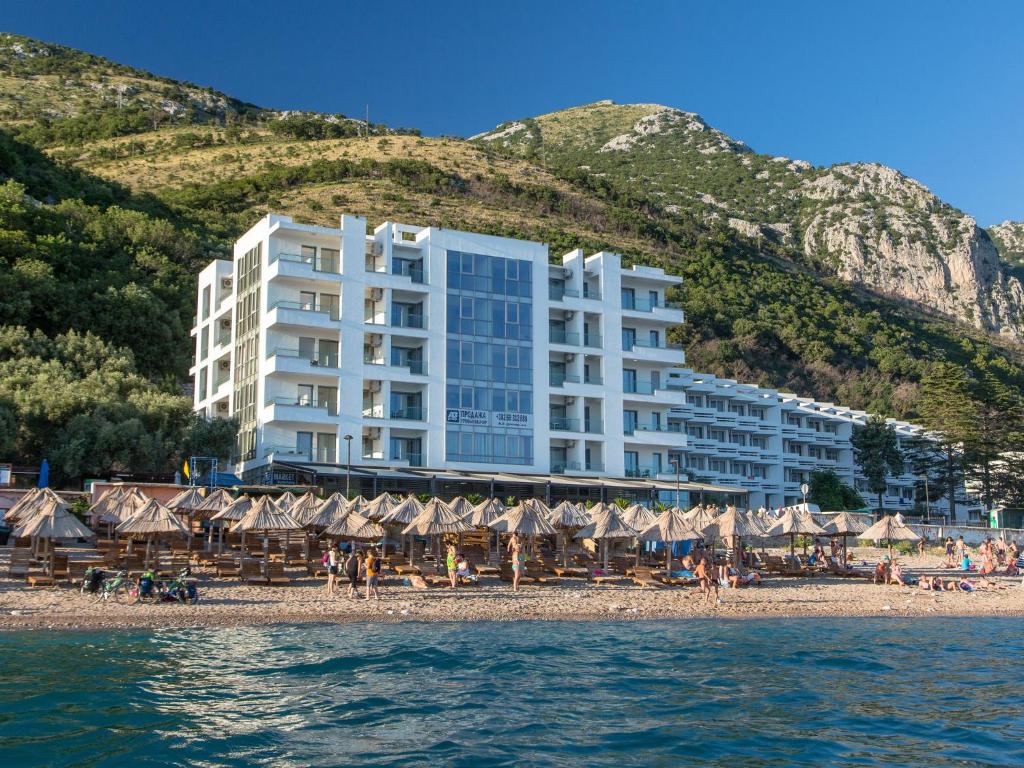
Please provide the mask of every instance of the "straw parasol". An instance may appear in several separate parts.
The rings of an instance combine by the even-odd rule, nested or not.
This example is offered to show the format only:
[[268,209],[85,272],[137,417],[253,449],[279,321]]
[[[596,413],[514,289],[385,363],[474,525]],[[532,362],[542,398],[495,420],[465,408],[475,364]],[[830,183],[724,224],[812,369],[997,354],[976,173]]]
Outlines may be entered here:
[[624,539],[638,538],[639,532],[625,522],[622,518],[622,511],[615,505],[600,503],[589,509],[592,522],[577,532],[574,538],[579,539],[591,539],[600,541],[604,552],[603,560],[605,569],[608,568],[610,541]]
[[384,536],[385,532],[382,526],[372,522],[356,511],[348,509],[325,530],[322,535],[328,537],[355,540],[376,540]]
[[578,531],[591,523],[591,518],[583,506],[567,500],[560,503],[552,509],[547,519],[559,532],[559,537],[562,554],[563,566],[567,566],[568,540]]
[[641,541],[662,541],[666,547],[666,572],[671,571],[671,559],[674,542],[679,541],[691,541],[703,538],[701,533],[693,529],[687,520],[687,513],[677,507],[668,508],[658,516],[654,524],[641,531],[639,537]]
[[36,509],[35,502],[45,489],[34,487],[27,492],[13,505],[6,511],[4,519],[9,522],[14,522],[18,520],[20,515],[24,513],[25,510]]
[[213,550],[213,532],[214,528],[211,517],[233,503],[234,500],[228,491],[222,488],[216,488],[204,498],[203,502],[196,510],[202,518],[210,520],[210,524],[207,526],[208,530],[206,548],[207,553]]
[[625,522],[638,531],[642,531],[657,521],[658,516],[648,508],[641,504],[633,504],[622,513],[622,517]]
[[857,518],[845,511],[842,511],[837,514],[823,526],[824,531],[831,535],[840,535],[843,539],[843,555],[845,563],[847,548],[847,539],[849,535],[858,535],[864,532],[868,527]]
[[363,514],[370,503],[366,498],[361,495],[358,495],[349,501],[349,506],[352,510]]
[[686,521],[694,530],[701,531],[713,523],[715,519],[718,515],[717,511],[711,509],[700,505],[697,505],[686,513]]
[[219,511],[212,515],[210,519],[211,523],[217,522],[218,526],[218,551],[223,552],[224,527],[225,523],[232,523],[240,521],[248,512],[254,503],[249,496],[243,494]]
[[263,566],[264,576],[269,577],[268,565],[269,543],[269,531],[289,531],[302,529],[301,525],[286,512],[281,510],[270,497],[264,496],[254,503],[241,519],[236,522],[231,528],[231,532],[241,531],[243,535],[243,553],[244,551],[244,533],[251,531],[263,533]]
[[197,487],[191,487],[184,490],[167,502],[166,507],[179,514],[185,513],[188,518],[188,550],[191,551],[193,540],[193,519],[205,499],[201,490]]
[[54,539],[86,538],[93,535],[92,531],[86,527],[68,510],[67,505],[47,496],[44,505],[34,514],[23,522],[15,531],[16,537],[29,537],[47,540],[47,572],[51,579],[54,577]]
[[423,512],[424,507],[415,496],[409,495],[404,499],[393,507],[389,512],[378,520],[381,524],[390,525],[395,525],[400,524],[405,526],[412,522],[417,516]]
[[920,539],[919,535],[892,515],[886,515],[856,537],[860,539],[877,541],[884,540],[888,541],[889,552],[891,557],[893,541],[916,541]]
[[151,547],[155,536],[159,534],[177,534],[188,535],[188,530],[178,517],[169,509],[155,500],[150,499],[140,510],[117,526],[117,532],[125,534],[141,534],[146,535],[146,544],[145,567],[149,569]]
[[486,499],[479,504],[472,508],[472,513],[466,518],[468,523],[476,527],[487,527],[506,513],[506,508],[502,502],[496,498]]
[[786,510],[776,523],[766,531],[765,535],[771,537],[786,535],[791,535],[791,557],[795,556],[795,538],[796,534],[807,535],[820,535],[826,533],[813,519],[808,513],[804,513],[794,508]]
[[[116,505],[123,495],[126,490],[121,486],[113,486],[105,491],[96,502],[91,505],[89,509],[89,514],[94,525],[97,523],[105,523],[112,525],[120,521],[114,514]],[[10,515],[13,509],[7,513]]]
[[459,533],[472,530],[472,526],[467,523],[446,503],[438,498],[432,498],[428,502],[421,513],[403,529],[402,533],[406,535],[440,535],[448,533]]
[[273,499],[274,502],[281,511],[288,512],[297,499],[294,493],[290,491],[286,491],[279,496]]
[[461,496],[458,496],[451,500],[448,504],[454,513],[464,520],[472,514],[473,510],[473,506],[468,500]]
[[533,504],[520,503],[520,504],[506,511],[505,514],[491,522],[488,527],[500,533],[516,533],[526,536],[545,536],[557,534],[555,529],[537,510]]
[[399,500],[386,492],[384,492],[369,502],[363,514],[371,521],[378,521],[399,504]]
[[706,536],[716,537],[725,541],[731,540],[734,553],[734,562],[737,567],[741,566],[742,556],[742,548],[741,539],[746,538],[752,538],[763,537],[765,533],[762,527],[744,513],[730,506],[727,511],[718,516],[713,523],[702,530]]
[[293,518],[307,528],[309,520],[315,516],[322,505],[324,501],[310,491],[297,498],[288,511]]

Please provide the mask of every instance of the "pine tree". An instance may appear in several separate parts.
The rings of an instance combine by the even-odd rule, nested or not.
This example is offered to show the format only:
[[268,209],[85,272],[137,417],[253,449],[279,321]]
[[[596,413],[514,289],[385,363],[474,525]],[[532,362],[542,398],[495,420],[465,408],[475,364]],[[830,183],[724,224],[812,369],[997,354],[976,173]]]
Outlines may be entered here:
[[851,440],[857,462],[868,483],[869,490],[877,495],[879,513],[884,514],[883,494],[886,490],[886,480],[889,475],[901,474],[903,470],[904,458],[900,450],[894,428],[880,416],[874,415],[867,420],[866,424],[855,428]]

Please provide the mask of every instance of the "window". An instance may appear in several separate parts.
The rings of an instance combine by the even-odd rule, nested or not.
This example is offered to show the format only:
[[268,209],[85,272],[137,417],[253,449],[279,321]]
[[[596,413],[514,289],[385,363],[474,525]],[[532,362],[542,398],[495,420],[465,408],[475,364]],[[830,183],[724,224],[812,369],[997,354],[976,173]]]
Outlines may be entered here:
[[463,386],[460,390],[460,400],[462,408],[473,408],[474,398],[474,388],[470,386]]
[[635,291],[631,288],[622,288],[621,293],[622,309],[635,309]]
[[309,456],[312,452],[313,444],[313,432],[296,432],[296,453],[297,453]]
[[474,360],[473,342],[467,341],[463,341],[460,345],[460,362],[467,364],[472,364]]
[[335,435],[331,433],[317,433],[317,454],[315,458],[317,462],[332,463],[336,461],[336,450],[335,452],[336,440]]
[[520,347],[505,347],[505,366],[512,368],[519,368],[520,351]]
[[203,289],[202,298],[202,319],[204,320],[209,317],[211,309],[211,289],[209,285]]
[[461,256],[460,269],[463,274],[474,274],[474,254],[464,253]]
[[324,248],[320,248],[320,270],[325,272],[340,273],[340,251],[336,249]]
[[657,290],[649,290],[649,303],[652,308],[660,306],[659,298]]
[[462,296],[460,303],[460,318],[465,319],[474,319],[474,298],[467,296]]
[[660,335],[659,331],[655,330],[651,330],[649,333],[649,343],[652,348],[660,348]]
[[636,410],[625,410],[623,414],[624,434],[633,434],[636,430],[638,418],[638,414]]
[[301,261],[315,267],[316,261],[316,254],[317,250],[315,246],[302,245],[300,251]]
[[627,393],[633,393],[637,392],[637,371],[634,369],[623,369],[623,391]]
[[627,351],[632,350],[636,341],[636,331],[632,328],[622,328],[622,348]]
[[314,389],[313,385],[300,384],[297,388],[297,404],[303,406],[309,406],[313,404],[313,395]]
[[519,303],[508,302],[506,305],[506,322],[510,324],[519,324]]
[[505,275],[507,280],[519,280],[519,262],[515,259],[506,259],[505,262],[506,266]]

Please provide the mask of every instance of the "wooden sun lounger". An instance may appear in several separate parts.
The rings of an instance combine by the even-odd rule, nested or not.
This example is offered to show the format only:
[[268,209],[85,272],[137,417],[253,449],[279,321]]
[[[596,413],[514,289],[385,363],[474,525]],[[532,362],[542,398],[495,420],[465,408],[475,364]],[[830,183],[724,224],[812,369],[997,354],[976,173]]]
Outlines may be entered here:
[[291,579],[285,575],[284,564],[281,562],[270,562],[268,565],[268,581],[271,586],[281,586],[291,584]]
[[264,584],[269,584],[269,582],[263,573],[261,562],[250,559],[246,559],[242,561],[240,569],[240,576],[242,581],[247,583]]
[[590,582],[598,586],[613,585],[622,585],[628,583],[628,580],[620,574],[595,575],[592,571],[588,576]]
[[418,575],[422,574],[421,570],[418,566],[402,563],[400,564],[393,564],[391,567],[394,572],[399,575],[409,575],[413,574]]
[[12,550],[8,571],[8,577],[13,578],[23,578],[28,576],[31,562],[31,549],[18,549]]
[[55,586],[55,579],[45,574],[30,574],[25,578],[30,587],[51,587]]
[[500,570],[498,567],[483,563],[473,565],[478,575],[483,576],[500,576]]
[[631,578],[636,585],[646,588],[654,588],[659,589],[666,585],[656,578],[652,569],[648,567],[637,566],[632,569]]
[[588,570],[586,568],[577,566],[558,566],[556,565],[551,568],[552,573],[558,577],[569,578],[587,578],[588,574]]

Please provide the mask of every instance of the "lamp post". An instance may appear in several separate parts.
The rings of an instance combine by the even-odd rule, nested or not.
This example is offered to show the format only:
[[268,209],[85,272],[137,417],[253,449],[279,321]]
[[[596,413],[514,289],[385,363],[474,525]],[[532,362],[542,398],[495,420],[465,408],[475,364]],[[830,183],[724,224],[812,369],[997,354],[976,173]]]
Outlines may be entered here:
[[346,499],[350,498],[351,470],[351,443],[354,437],[350,434],[345,434],[343,438],[347,445],[346,481]]
[[928,477],[926,472],[922,476],[924,483],[925,500],[926,504],[925,511],[925,519],[930,523],[930,504],[928,484]]

